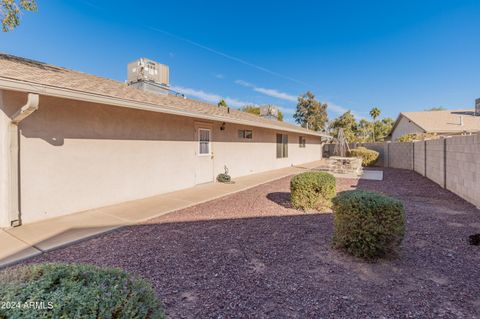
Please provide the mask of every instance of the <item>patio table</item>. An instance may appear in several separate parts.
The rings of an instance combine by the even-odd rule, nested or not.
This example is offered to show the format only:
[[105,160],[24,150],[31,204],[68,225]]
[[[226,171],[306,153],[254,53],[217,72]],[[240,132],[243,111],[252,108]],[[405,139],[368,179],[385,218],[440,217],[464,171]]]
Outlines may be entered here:
[[362,162],[361,158],[353,157],[349,157],[331,156],[328,160],[331,171],[335,173],[354,173],[360,176],[362,172],[362,168],[361,164]]

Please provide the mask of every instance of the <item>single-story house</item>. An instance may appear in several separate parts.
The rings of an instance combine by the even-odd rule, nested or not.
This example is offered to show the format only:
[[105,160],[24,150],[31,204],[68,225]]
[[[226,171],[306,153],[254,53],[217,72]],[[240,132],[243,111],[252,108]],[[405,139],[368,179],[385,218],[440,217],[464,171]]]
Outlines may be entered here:
[[400,137],[407,134],[417,134],[430,133],[440,135],[459,135],[480,132],[480,111],[476,113],[475,109],[469,109],[465,110],[438,110],[415,112],[404,112],[400,113],[388,137],[391,141],[395,141]]
[[0,55],[0,227],[7,227],[169,192],[215,181],[215,177],[227,167],[232,178],[319,160],[322,156],[322,145],[329,136],[294,125],[182,97],[145,91],[117,81],[5,54]]

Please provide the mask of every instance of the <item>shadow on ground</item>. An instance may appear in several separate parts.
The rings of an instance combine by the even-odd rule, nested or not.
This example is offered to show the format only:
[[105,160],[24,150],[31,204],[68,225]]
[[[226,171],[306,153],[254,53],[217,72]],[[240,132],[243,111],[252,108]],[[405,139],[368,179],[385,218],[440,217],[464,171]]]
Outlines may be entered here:
[[293,208],[290,200],[291,196],[290,192],[274,192],[266,195],[267,199],[283,207],[288,209]]

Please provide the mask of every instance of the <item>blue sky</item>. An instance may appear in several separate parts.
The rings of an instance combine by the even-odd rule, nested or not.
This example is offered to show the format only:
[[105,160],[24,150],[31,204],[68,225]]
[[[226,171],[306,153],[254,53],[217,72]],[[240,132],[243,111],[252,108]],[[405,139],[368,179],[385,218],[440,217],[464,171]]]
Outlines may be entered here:
[[38,0],[39,12],[22,15],[22,25],[11,33],[0,33],[0,51],[46,62],[122,81],[126,80],[126,64],[142,56],[170,65],[171,85],[192,98],[200,98],[213,102],[223,96],[234,108],[246,103],[262,104],[269,103],[280,105],[290,122],[296,104],[296,96],[308,90],[313,91],[320,101],[328,103],[330,119],[350,108],[358,117],[367,117],[371,106],[378,106],[385,116],[395,117],[400,111],[413,111],[438,106],[449,108],[472,108],[475,98],[480,97],[480,1],[406,0],[398,1],[242,1],[148,1]]

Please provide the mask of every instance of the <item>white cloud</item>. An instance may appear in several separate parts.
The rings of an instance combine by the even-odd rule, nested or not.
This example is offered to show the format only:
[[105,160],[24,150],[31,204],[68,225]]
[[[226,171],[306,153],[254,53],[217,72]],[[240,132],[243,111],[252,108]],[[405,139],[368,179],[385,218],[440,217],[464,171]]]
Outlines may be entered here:
[[227,97],[223,97],[217,94],[191,88],[188,88],[180,86],[171,86],[170,88],[175,91],[185,94],[187,97],[192,96],[201,100],[215,104],[217,104],[223,98],[229,106],[234,107],[240,107],[248,104],[251,105],[255,105],[255,103],[244,101],[239,100],[234,98]]
[[[188,97],[193,97],[213,104],[217,104],[219,100],[224,99],[229,106],[238,108],[247,105],[257,105],[256,103],[240,100],[236,98],[226,97],[217,94],[196,89],[179,86],[171,86],[171,90],[177,91],[184,94]],[[242,86],[250,88],[258,93],[292,102],[297,102],[297,97],[277,90],[258,87],[251,83],[241,80],[236,80],[235,83]],[[327,102],[328,106],[327,110],[339,115],[340,115],[348,111],[349,109],[331,102]],[[292,107],[293,108],[277,106],[284,114],[293,115],[296,109]],[[365,118],[352,111],[353,115],[358,119]]]
[[328,106],[328,109],[335,113],[340,114],[342,114],[348,111],[349,110],[345,108],[334,103],[330,102],[326,102]]
[[257,92],[273,97],[280,99],[281,99],[292,102],[297,102],[297,97],[280,91],[274,89],[270,89],[264,88],[255,87],[254,90]]
[[[278,98],[290,102],[297,102],[299,97],[274,89],[272,89],[259,87],[249,82],[242,80],[237,80],[233,82],[244,87],[250,88],[256,92],[272,97]],[[328,107],[327,109],[332,112],[340,115],[348,111],[348,109],[344,107],[331,102],[327,101]],[[295,110],[291,108],[279,107],[282,112],[286,114],[294,114]],[[356,118],[361,118],[354,112],[352,112]]]
[[247,87],[254,87],[254,85],[248,82],[241,80],[235,80],[234,83],[235,83],[242,86]]
[[215,74],[214,76],[219,79],[223,79],[226,77],[222,74]]
[[282,111],[283,114],[287,114],[292,115],[295,113],[296,109],[288,108],[277,106],[275,107],[278,107],[280,111]]
[[256,92],[272,97],[273,97],[291,102],[295,102],[297,101],[297,97],[295,96],[275,89],[258,87],[251,83],[241,80],[236,80],[235,83],[242,86],[246,87],[251,88]]
[[327,110],[329,110],[337,114],[341,115],[346,112],[350,110],[357,120],[364,119],[365,117],[357,113],[350,109],[343,107],[331,102],[325,102],[329,105],[328,106]]

